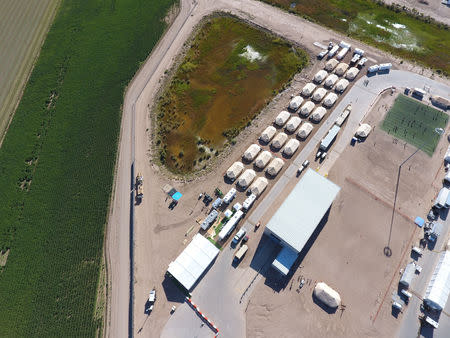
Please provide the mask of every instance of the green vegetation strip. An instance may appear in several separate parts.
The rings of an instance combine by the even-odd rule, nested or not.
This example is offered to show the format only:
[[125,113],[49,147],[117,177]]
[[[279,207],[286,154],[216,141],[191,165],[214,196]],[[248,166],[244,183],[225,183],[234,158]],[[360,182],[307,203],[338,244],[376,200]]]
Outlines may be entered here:
[[434,69],[439,73],[450,75],[450,31],[447,25],[435,22],[428,17],[421,16],[416,12],[411,12],[397,5],[385,5],[382,1],[362,0],[317,0],[313,1],[307,0],[261,0],[283,8],[320,24],[387,51],[399,57],[417,62]]
[[304,51],[296,48],[280,38],[251,26],[232,17],[214,17],[205,23],[196,35],[186,56],[164,94],[160,98],[157,110],[158,134],[157,143],[160,149],[160,161],[175,173],[187,173],[204,167],[204,163],[213,156],[217,156],[227,141],[233,143],[240,130],[249,124],[271,98],[299,71],[307,64],[307,56]]
[[0,151],[0,250],[9,252],[5,266],[0,268],[0,337],[58,337],[77,336],[92,337],[101,333],[102,319],[96,316],[96,292],[102,255],[105,223],[112,186],[124,89],[158,40],[166,26],[162,20],[174,0],[146,1],[134,0],[106,1],[102,0],[76,1],[64,0],[60,7]]
[[437,128],[445,129],[448,121],[448,115],[438,110],[423,104],[417,100],[401,94],[397,97],[392,108],[391,108],[382,124],[382,129],[392,135],[409,143],[422,150],[431,157],[439,141],[440,136],[436,129]]

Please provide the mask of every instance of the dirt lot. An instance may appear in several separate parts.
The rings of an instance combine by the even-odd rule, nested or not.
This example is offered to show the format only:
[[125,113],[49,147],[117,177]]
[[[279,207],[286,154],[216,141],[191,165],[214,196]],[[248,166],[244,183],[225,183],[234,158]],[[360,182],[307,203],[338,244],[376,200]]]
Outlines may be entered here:
[[408,7],[408,8],[417,10],[418,12],[422,13],[426,16],[429,16],[450,26],[450,8],[440,2],[443,0],[425,0],[421,2],[418,0],[384,0],[382,1],[389,4],[394,3],[399,4],[399,5]]
[[[412,220],[417,216],[426,213],[440,186],[440,176],[436,177],[441,168],[441,160],[448,142],[442,137],[433,158],[420,151],[404,165],[402,171],[390,244],[392,256],[387,258],[383,253],[383,249],[388,243],[398,165],[416,150],[412,147],[394,139],[376,126],[375,129],[366,141],[347,148],[329,172],[329,178],[343,188],[331,209],[328,220],[306,255],[303,251],[300,266],[279,294],[262,282],[258,284],[251,298],[247,311],[247,337],[265,337],[280,336],[279,327],[286,328],[280,337],[298,337],[297,328],[302,328],[302,335],[310,337],[321,337],[325,336],[344,337],[371,336],[392,337],[400,321],[391,314],[391,296],[396,290],[400,269],[408,262],[410,245],[416,241],[419,234]],[[339,309],[334,313],[328,313],[312,300],[312,291],[317,281],[324,281],[340,293],[345,309]],[[367,123],[378,126],[395,97],[385,93],[366,118]],[[300,275],[307,280],[306,285],[297,293]]]

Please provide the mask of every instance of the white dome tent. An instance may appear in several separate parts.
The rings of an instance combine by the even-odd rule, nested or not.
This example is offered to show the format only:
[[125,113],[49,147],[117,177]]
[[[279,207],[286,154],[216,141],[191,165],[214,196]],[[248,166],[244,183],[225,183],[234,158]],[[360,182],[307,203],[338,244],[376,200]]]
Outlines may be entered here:
[[272,147],[275,149],[279,149],[284,145],[288,138],[288,135],[282,132],[276,135],[272,142]]
[[282,168],[284,164],[284,162],[282,159],[278,158],[274,158],[269,164],[266,170],[267,174],[273,177],[274,176],[276,176]]
[[322,100],[324,96],[325,96],[327,92],[325,88],[319,87],[321,88],[316,89],[312,96],[312,99],[317,102],[323,101]]
[[236,162],[234,162],[229,168],[226,173],[227,178],[233,181],[238,177],[244,168],[244,164],[238,161]]
[[289,132],[293,133],[297,129],[301,122],[301,121],[300,117],[296,116],[292,116],[289,120],[286,125],[286,130]]
[[328,94],[325,98],[323,102],[323,105],[327,107],[332,107],[338,98],[337,94],[333,93],[328,93]]
[[290,113],[286,111],[281,111],[278,115],[275,120],[275,124],[281,127],[284,126],[284,125],[289,118],[290,117]]
[[255,171],[251,169],[248,169],[238,178],[237,183],[240,187],[244,189],[247,188],[249,184],[253,181],[256,176],[256,175]]
[[324,70],[321,70],[319,71],[315,74],[314,79],[315,82],[320,83],[328,76],[328,72]]
[[342,80],[339,80],[335,87],[335,91],[338,92],[342,93],[348,87],[349,83],[349,81],[345,79],[340,79]]
[[305,85],[302,90],[302,96],[303,94],[306,98],[307,97],[311,96],[312,92],[315,90],[317,86],[316,85],[312,83],[309,83]]
[[266,166],[272,158],[273,157],[271,153],[268,151],[263,151],[263,152],[259,154],[255,161],[255,166],[261,169],[265,168]]
[[324,86],[325,86],[329,88],[333,87],[333,86],[337,81],[339,79],[337,75],[335,74],[331,74],[325,79]]
[[311,112],[314,109],[315,105],[312,101],[308,101],[301,107],[300,111],[300,115],[307,117]]
[[320,301],[326,305],[331,308],[337,308],[341,303],[341,299],[339,293],[334,290],[325,283],[321,282],[320,282],[318,283],[317,283],[314,289],[314,296],[318,298]]
[[311,123],[305,122],[300,128],[297,135],[298,135],[298,137],[302,139],[306,139],[309,135],[313,129],[313,125]]
[[339,61],[335,59],[331,59],[328,61],[327,62],[325,66],[325,70],[329,72],[335,69],[335,68],[339,63]]
[[313,112],[311,115],[311,120],[313,120],[315,122],[320,122],[325,115],[327,111],[326,110],[324,107],[317,107]]
[[358,74],[359,73],[359,69],[355,67],[352,67],[346,72],[345,77],[346,79],[351,80],[355,79],[355,78]]
[[335,72],[336,75],[341,76],[346,72],[349,67],[350,66],[346,63],[342,63],[344,62],[340,63],[338,63],[340,64],[336,67]]
[[292,111],[297,111],[300,106],[303,102],[303,98],[300,96],[296,96],[290,101],[289,105],[289,109],[294,110]]
[[300,143],[298,140],[294,139],[290,139],[286,144],[283,150],[283,153],[287,156],[292,156],[297,150],[300,144]]
[[248,161],[253,161],[253,159],[257,156],[261,149],[261,147],[260,146],[256,144],[251,144],[244,153],[243,158]]
[[262,133],[260,136],[260,140],[266,143],[270,142],[270,141],[274,136],[276,132],[276,128],[272,126],[268,126]]
[[258,177],[252,184],[249,189],[251,193],[256,195],[257,196],[261,195],[266,188],[268,184],[268,180],[266,178],[262,177]]
[[372,128],[370,125],[366,124],[361,124],[356,131],[355,135],[358,137],[362,138],[366,138],[370,133],[372,129]]

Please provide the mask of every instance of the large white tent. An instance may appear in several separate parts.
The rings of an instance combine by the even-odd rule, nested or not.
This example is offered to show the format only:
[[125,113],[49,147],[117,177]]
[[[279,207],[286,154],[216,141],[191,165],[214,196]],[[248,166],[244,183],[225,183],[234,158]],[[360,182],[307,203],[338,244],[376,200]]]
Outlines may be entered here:
[[268,180],[266,178],[262,177],[258,177],[252,184],[249,189],[251,193],[256,195],[257,196],[261,195],[262,193],[266,188],[268,184]]
[[370,133],[372,128],[370,125],[366,124],[361,124],[356,131],[355,135],[359,137],[363,138],[367,137]]
[[335,74],[339,75],[337,76],[342,76],[347,70],[349,67],[350,66],[346,63],[341,62],[336,68],[335,70]]
[[272,142],[272,147],[276,149],[279,149],[284,145],[288,138],[288,135],[282,132],[276,135]]
[[274,136],[276,132],[276,128],[272,126],[268,126],[262,133],[260,136],[260,140],[266,143],[268,143]]
[[248,161],[253,161],[253,159],[257,156],[261,149],[261,147],[260,146],[256,144],[251,144],[244,153],[243,157]]
[[284,125],[289,118],[290,117],[290,113],[286,111],[281,111],[278,115],[275,120],[275,124],[276,124],[281,127]]
[[349,81],[345,79],[342,79],[338,81],[335,87],[336,92],[340,92],[340,93],[344,91],[348,87],[349,83]]
[[244,168],[244,164],[238,161],[236,162],[234,162],[229,168],[226,173],[226,175],[230,180],[234,181],[241,173]]
[[301,121],[300,117],[296,116],[292,116],[289,120],[286,125],[286,130],[292,133],[293,132],[297,129],[301,122]]
[[320,70],[315,74],[314,79],[314,81],[318,83],[320,83],[327,77],[328,73],[328,72],[324,70]]
[[297,135],[302,139],[306,139],[309,135],[313,129],[313,125],[311,123],[305,122],[300,128]]
[[217,256],[220,250],[208,240],[200,234],[196,234],[191,242],[174,261],[169,264],[168,272],[187,290],[189,291]]
[[317,87],[316,85],[312,83],[309,83],[305,85],[302,90],[302,95],[306,96],[304,97],[309,97],[315,89]]
[[449,297],[450,291],[450,251],[445,251],[440,254],[438,263],[432,275],[429,283],[426,290],[424,301],[426,303],[431,307],[439,311],[445,308],[446,303]]
[[286,156],[290,156],[294,154],[297,150],[299,146],[300,142],[296,139],[290,139],[286,144],[284,148],[283,147],[283,152]]
[[325,79],[324,86],[331,88],[337,81],[339,79],[337,75],[335,74],[331,74]]
[[338,98],[338,96],[334,93],[328,93],[328,94],[325,98],[323,102],[323,105],[327,107],[332,107]]
[[282,159],[278,158],[274,158],[269,164],[266,170],[267,173],[271,176],[276,176],[282,168],[284,164],[284,162]]
[[296,96],[290,101],[289,106],[289,108],[292,110],[296,111],[300,106],[303,102],[303,98],[300,96]]
[[256,175],[255,171],[251,169],[247,169],[238,179],[237,184],[242,188],[246,188],[253,181],[256,176]]
[[341,303],[341,299],[339,293],[334,290],[325,283],[323,282],[318,282],[314,289],[314,296],[318,298],[320,301],[326,305],[331,308],[337,308]]
[[329,72],[333,70],[339,63],[339,61],[335,59],[331,59],[328,61],[327,62],[325,66],[325,70],[327,70]]
[[315,122],[318,122],[322,120],[322,119],[326,113],[326,109],[325,108],[320,106],[315,109],[311,115],[311,119]]
[[314,109],[315,105],[312,101],[307,101],[300,109],[300,115],[307,117],[311,112]]
[[271,153],[268,151],[266,150],[259,154],[255,161],[255,166],[261,169],[263,169],[269,162],[272,158],[273,157]]
[[351,67],[346,73],[345,76],[348,80],[352,80],[358,75],[359,71],[359,69],[355,67]]
[[312,96],[312,99],[317,102],[319,102],[323,99],[327,92],[324,88],[321,87],[316,89]]

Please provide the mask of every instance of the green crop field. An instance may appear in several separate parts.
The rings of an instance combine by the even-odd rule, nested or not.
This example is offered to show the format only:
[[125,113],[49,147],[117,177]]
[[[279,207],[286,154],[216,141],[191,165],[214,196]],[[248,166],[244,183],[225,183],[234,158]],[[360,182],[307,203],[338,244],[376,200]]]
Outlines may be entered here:
[[0,3],[0,80],[1,84],[0,89],[0,141],[16,106],[26,80],[31,70],[34,61],[60,1],[58,0],[41,0],[37,1],[23,0],[2,0]]
[[398,6],[387,6],[380,2],[369,0],[317,0],[313,1],[307,0],[262,0],[262,1],[275,5],[303,16],[308,19],[384,50],[388,51],[397,56],[417,62],[434,69],[439,73],[450,74],[450,31],[449,27],[444,24],[432,22],[429,18],[417,18],[411,13],[407,13]]
[[168,88],[161,98],[158,105],[158,140],[160,147],[160,159],[171,171],[184,174],[202,168],[211,156],[217,156],[227,141],[232,142],[242,128],[250,124],[251,120],[257,115],[267,101],[276,94],[291,77],[308,63],[305,52],[291,45],[287,42],[273,35],[246,24],[233,17],[215,17],[208,20],[202,27],[196,36],[183,62],[178,69]]
[[0,258],[0,337],[91,337],[102,334],[102,312],[98,315],[96,298],[108,206],[111,194],[124,90],[142,62],[147,57],[165,29],[164,16],[175,0],[146,1],[136,0],[101,0],[75,1],[63,0],[60,6],[0,150],[0,252],[8,253],[6,265],[2,254]]
[[423,104],[417,100],[400,94],[395,101],[393,106],[388,113],[382,124],[382,129],[392,135],[409,143],[422,150],[430,156],[433,154],[440,137],[439,133],[434,129],[439,128],[445,129],[448,121],[448,115],[438,110]]

